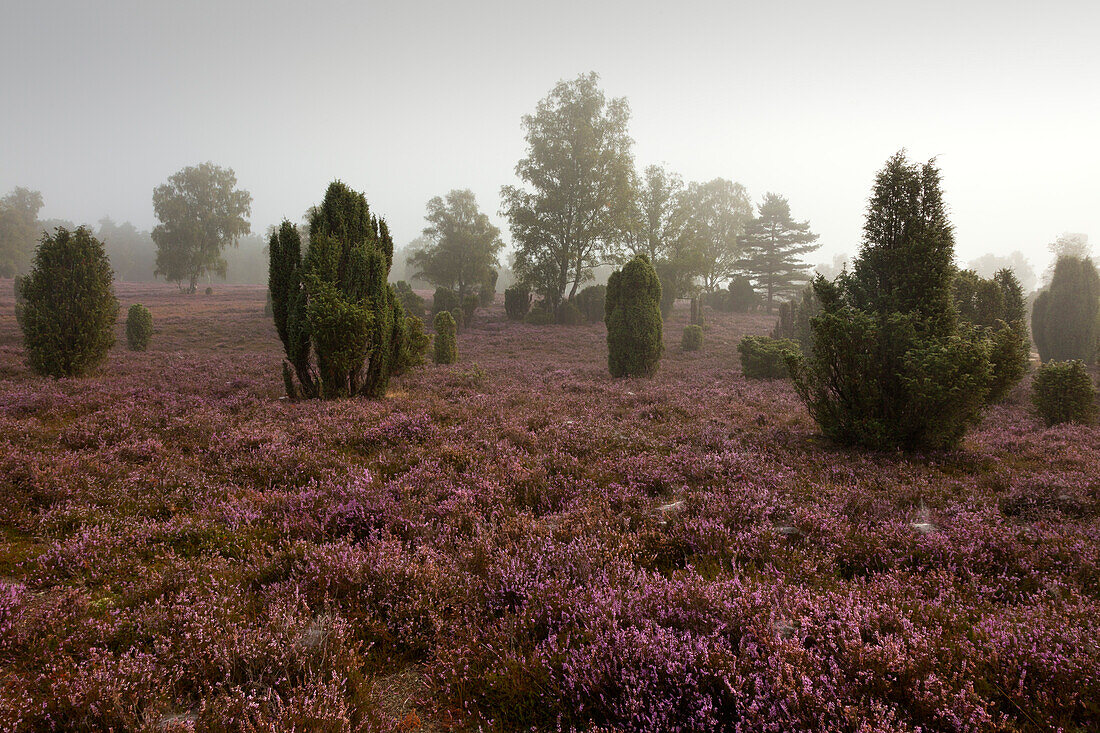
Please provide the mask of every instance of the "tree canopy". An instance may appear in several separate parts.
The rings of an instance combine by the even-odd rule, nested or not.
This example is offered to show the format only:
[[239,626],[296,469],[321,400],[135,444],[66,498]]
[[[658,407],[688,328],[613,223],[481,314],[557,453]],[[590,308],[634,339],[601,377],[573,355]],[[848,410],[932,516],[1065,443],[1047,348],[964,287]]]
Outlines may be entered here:
[[445,198],[435,197],[428,201],[426,219],[429,225],[424,229],[425,243],[408,256],[407,263],[413,270],[412,278],[424,280],[436,286],[456,290],[462,297],[491,281],[495,282],[493,275],[498,264],[498,254],[504,245],[499,230],[478,207],[474,194],[468,189],[450,191]]
[[752,204],[745,187],[720,177],[705,183],[692,182],[681,196],[685,226],[684,234],[687,244],[684,259],[690,258],[693,265],[692,273],[698,277],[704,290],[711,291],[738,272],[742,252],[740,238],[753,213]]
[[598,85],[599,75],[591,73],[558,83],[537,106],[535,113],[522,117],[528,154],[518,162],[515,171],[527,187],[507,186],[502,187],[502,213],[508,217],[516,248],[515,269],[518,276],[546,299],[548,306],[556,309],[565,297],[574,295],[582,283],[592,278],[592,268],[600,264],[611,249],[623,240],[630,229],[634,194],[632,140],[626,132],[630,114],[626,98],[607,99]]
[[739,267],[764,294],[767,308],[771,312],[775,298],[793,299],[810,279],[810,264],[802,260],[803,255],[818,249],[817,235],[810,231],[809,223],[794,221],[786,198],[774,193],[766,193],[758,209],[759,215],[747,223],[742,239],[743,255]]
[[42,193],[22,187],[18,187],[0,200],[0,275],[11,276],[18,272],[26,271],[38,240],[40,226],[38,220],[38,214],[43,204]]
[[210,272],[225,277],[226,263],[222,253],[226,246],[235,246],[240,237],[250,232],[251,193],[238,189],[234,171],[207,162],[194,166],[186,167],[170,177],[166,183],[154,189],[153,202],[155,213],[160,223],[153,229],[151,236],[157,247],[155,274],[171,282],[188,283],[188,292],[195,292],[198,280]]

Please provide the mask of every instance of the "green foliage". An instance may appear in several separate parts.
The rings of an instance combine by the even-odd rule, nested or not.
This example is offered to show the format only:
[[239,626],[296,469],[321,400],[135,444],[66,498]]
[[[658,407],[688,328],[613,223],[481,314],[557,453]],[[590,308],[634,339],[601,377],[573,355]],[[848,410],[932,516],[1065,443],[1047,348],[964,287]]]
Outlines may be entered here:
[[39,231],[38,214],[43,205],[42,193],[19,186],[0,200],[0,276],[9,277],[26,270],[33,255]]
[[439,313],[444,311],[451,312],[455,310],[461,310],[461,300],[459,294],[455,291],[449,288],[443,287],[438,287],[434,292],[432,300],[432,313],[433,317]]
[[743,375],[747,378],[756,379],[775,379],[789,377],[788,360],[792,357],[796,357],[801,353],[798,344],[792,340],[755,336],[745,336],[738,345]]
[[704,336],[702,326],[695,324],[690,324],[685,327],[682,335],[681,348],[685,351],[696,351],[702,348]]
[[455,323],[456,331],[462,331],[466,326],[464,311],[460,308],[456,308],[450,311],[450,314]]
[[661,286],[656,272],[647,256],[643,254],[634,257],[621,269],[611,274],[607,286],[605,316],[609,353],[609,369],[612,377],[647,376],[655,372],[663,352],[661,303]]
[[1082,360],[1047,362],[1038,369],[1032,384],[1032,401],[1037,411],[1048,426],[1069,422],[1092,425],[1096,420],[1098,411],[1096,402],[1097,392]]
[[1049,287],[1037,296],[1032,309],[1032,327],[1035,343],[1042,361],[1064,361],[1078,359],[1090,363],[1095,361],[1100,340],[1100,277],[1091,259],[1063,255],[1057,260]]
[[25,300],[23,293],[23,276],[19,275],[15,275],[13,279],[13,293],[17,309],[21,305],[22,305]]
[[737,275],[731,278],[727,286],[728,310],[733,312],[746,313],[755,309],[759,303],[759,296],[753,287],[750,279],[743,275]]
[[738,267],[755,281],[763,291],[767,311],[771,312],[776,298],[791,299],[808,283],[810,266],[800,258],[820,247],[816,242],[818,236],[810,231],[808,222],[797,222],[792,219],[787,199],[774,193],[766,193],[758,209],[759,215],[747,223],[741,240],[744,252]]
[[631,139],[628,132],[629,107],[625,98],[607,99],[598,85],[599,75],[592,73],[558,83],[532,114],[522,118],[528,154],[516,165],[516,172],[527,188],[510,186],[502,187],[502,211],[508,219],[516,251],[514,268],[519,279],[540,295],[554,313],[568,293],[575,294],[581,285],[592,278],[592,271],[631,230],[634,207],[634,168]]
[[402,280],[394,284],[394,288],[406,314],[422,319],[425,313],[426,305],[424,298],[415,293],[409,282]]
[[779,318],[772,333],[772,338],[783,338],[792,340],[798,343],[801,353],[808,353],[812,348],[812,333],[811,320],[821,312],[821,306],[812,286],[807,286],[796,299],[780,303],[778,310]]
[[963,270],[956,275],[953,282],[953,292],[955,305],[960,319],[977,326],[992,328],[998,320],[1004,320],[1005,296],[998,281],[991,279],[984,279],[971,270]]
[[71,231],[59,226],[53,235],[45,234],[35,254],[31,270],[21,283],[22,302],[18,310],[18,320],[22,330],[30,367],[37,373],[57,377],[72,377],[86,375],[104,361],[115,339],[113,328],[117,319],[118,305],[112,291],[112,272],[102,244],[84,226]]
[[449,364],[457,362],[456,323],[451,313],[443,311],[436,315],[433,321],[433,326],[435,333],[433,358],[436,364]]
[[569,300],[562,303],[559,307],[556,316],[556,322],[561,325],[573,326],[580,325],[585,322],[585,317],[573,300]]
[[419,317],[410,315],[405,317],[404,345],[400,352],[400,358],[395,368],[395,375],[403,374],[412,368],[425,364],[427,351],[431,343],[431,339],[425,332],[423,320]]
[[[680,198],[684,218],[683,243],[676,261],[678,269],[691,280],[698,277],[705,291],[712,291],[735,274],[739,268],[743,253],[741,238],[747,223],[752,219],[753,205],[743,185],[721,178],[717,178],[705,183],[690,182]],[[683,298],[687,293],[682,290],[676,295]]]
[[168,282],[189,283],[188,292],[194,293],[199,279],[210,272],[225,278],[227,265],[222,253],[226,246],[235,246],[241,236],[250,233],[248,218],[251,212],[252,194],[236,188],[237,182],[234,172],[208,162],[195,166],[186,167],[169,178],[167,183],[155,188],[153,194],[154,211],[160,223],[153,229],[151,236],[157,247],[155,275],[164,276]]
[[145,351],[151,339],[153,331],[153,320],[150,311],[144,306],[140,304],[132,304],[128,311],[126,325],[126,335],[129,348],[134,351]]
[[[990,359],[993,344],[985,329],[959,325],[953,301],[953,237],[940,190],[940,174],[932,162],[917,167],[899,153],[891,158],[876,179],[864,230],[864,243],[851,275],[844,274],[832,283],[820,277],[813,284],[822,313],[810,319],[811,347],[807,354],[787,358],[797,391],[825,435],[840,442],[884,449],[941,449],[955,447],[969,427],[977,423],[995,375]],[[1010,348],[1007,338],[1001,347]]]
[[992,376],[987,400],[991,404],[1002,401],[1016,384],[1026,375],[1029,367],[1030,344],[1026,337],[1026,323],[1018,320],[1014,326],[999,320],[997,328],[988,330],[990,345],[990,357]]
[[531,307],[532,297],[529,289],[525,285],[517,284],[512,287],[505,290],[505,309],[507,317],[512,320],[523,320],[527,314]]
[[554,313],[547,308],[542,300],[527,311],[524,317],[524,323],[530,325],[543,326],[555,323],[555,318]]
[[480,300],[478,294],[468,294],[463,299],[462,304],[463,320],[462,322],[465,327],[472,325],[474,316],[480,305]]
[[290,396],[333,398],[354,396],[383,397],[390,378],[401,362],[406,337],[404,312],[395,290],[386,283],[393,253],[392,239],[385,222],[371,215],[365,197],[337,181],[330,185],[321,204],[311,210],[309,247],[303,256],[298,228],[286,220],[270,239],[269,289],[272,299],[274,322],[299,387],[287,391]]
[[574,303],[586,322],[593,323],[603,321],[605,313],[606,295],[607,289],[606,285],[591,285],[582,290],[574,297]]
[[504,245],[499,231],[479,209],[473,191],[465,190],[451,190],[445,198],[435,197],[428,201],[426,219],[428,225],[423,231],[426,241],[424,245],[414,250],[406,262],[413,270],[412,278],[429,282],[437,286],[456,290],[460,299],[472,293],[495,288],[497,257]]
[[852,306],[870,313],[910,313],[918,318],[921,331],[946,337],[954,332],[957,319],[953,303],[952,287],[955,273],[953,230],[948,220],[940,186],[940,174],[933,161],[920,165],[908,161],[902,151],[890,158],[876,177],[864,227],[864,240],[845,288]]
[[490,269],[487,273],[479,288],[478,295],[480,306],[484,308],[489,306],[493,303],[496,293],[496,285],[499,278],[499,272],[495,269]]

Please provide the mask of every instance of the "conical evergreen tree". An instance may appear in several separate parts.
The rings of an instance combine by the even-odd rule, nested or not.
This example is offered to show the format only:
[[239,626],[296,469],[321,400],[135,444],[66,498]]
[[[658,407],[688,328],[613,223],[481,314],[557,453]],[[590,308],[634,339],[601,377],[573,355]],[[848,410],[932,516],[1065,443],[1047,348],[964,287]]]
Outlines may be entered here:
[[1095,360],[1100,339],[1100,276],[1090,258],[1060,256],[1056,263],[1050,286],[1039,294],[1034,302],[1032,314],[1032,329],[1036,346],[1042,362],[1080,360],[1088,363]]
[[819,236],[810,231],[809,222],[799,222],[792,219],[788,199],[774,193],[767,193],[758,209],[759,215],[749,222],[741,239],[744,255],[738,267],[753,280],[764,295],[767,311],[771,313],[776,298],[793,299],[810,279],[809,272],[811,265],[803,261],[802,256],[819,248],[815,243]]

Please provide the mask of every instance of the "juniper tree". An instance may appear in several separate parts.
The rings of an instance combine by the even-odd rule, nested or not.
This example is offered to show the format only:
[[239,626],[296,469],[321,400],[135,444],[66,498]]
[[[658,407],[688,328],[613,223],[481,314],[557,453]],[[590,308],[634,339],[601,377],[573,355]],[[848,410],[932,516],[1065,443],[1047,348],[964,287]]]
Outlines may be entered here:
[[1032,309],[1032,329],[1036,346],[1042,361],[1056,361],[1081,360],[1087,363],[1095,361],[1100,340],[1100,277],[1090,258],[1063,255],[1057,260],[1050,285],[1037,296]]
[[103,362],[115,340],[114,325],[117,319],[118,304],[112,291],[112,271],[102,243],[84,226],[71,231],[59,226],[53,234],[45,234],[35,253],[31,269],[20,285],[21,302],[17,312],[30,367],[37,373],[57,377],[83,376]]
[[661,286],[655,270],[646,255],[640,254],[631,259],[623,268],[612,273],[607,284],[605,307],[605,319],[609,352],[609,369],[612,377],[649,376],[656,370],[663,351],[661,307]]
[[812,348],[808,355],[787,357],[797,391],[826,436],[842,442],[889,449],[950,448],[979,417],[991,385],[990,343],[986,335],[970,326],[960,327],[952,296],[954,273],[953,235],[940,188],[940,174],[932,160],[922,166],[910,163],[901,152],[892,157],[876,178],[867,215],[860,255],[852,272],[830,282],[819,276],[813,285],[823,312],[811,320]]
[[393,243],[386,223],[371,214],[365,197],[339,182],[331,183],[321,204],[310,211],[308,251],[301,253],[301,238],[295,226],[285,221],[271,237],[269,282],[276,328],[284,345],[289,366],[286,371],[298,381],[295,391],[306,397],[333,398],[351,396],[382,397],[401,357],[405,336],[405,318],[397,293],[386,283],[393,256]]

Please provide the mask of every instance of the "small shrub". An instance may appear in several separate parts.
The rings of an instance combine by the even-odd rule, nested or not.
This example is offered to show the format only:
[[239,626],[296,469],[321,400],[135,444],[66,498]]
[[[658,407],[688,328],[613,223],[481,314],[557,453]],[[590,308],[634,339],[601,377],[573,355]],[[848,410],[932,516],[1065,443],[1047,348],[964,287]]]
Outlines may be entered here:
[[212,287],[208,286],[205,290],[205,294],[208,296],[213,295],[214,291]]
[[783,338],[796,341],[803,353],[809,353],[812,347],[812,338],[811,319],[821,313],[821,305],[815,294],[812,286],[808,286],[802,292],[800,296],[790,301],[780,302],[778,309],[779,318],[771,334],[772,338]]
[[561,325],[574,326],[584,323],[585,318],[581,311],[573,301],[565,301],[560,306],[556,315],[556,322]]
[[22,329],[30,367],[39,374],[60,377],[83,376],[103,362],[114,342],[114,325],[117,319],[118,304],[112,292],[112,271],[102,243],[84,226],[71,231],[59,226],[53,235],[45,234],[36,252],[31,270],[21,284],[22,304],[19,309],[19,324]]
[[540,303],[536,306],[531,308],[524,317],[524,322],[529,325],[544,326],[554,323],[554,315]]
[[448,288],[440,287],[435,290],[432,300],[432,312],[433,318],[439,313],[445,311],[453,311],[457,309],[461,309],[461,303],[457,292]]
[[467,325],[464,311],[460,308],[456,308],[450,311],[453,320],[454,320],[456,332],[464,329]]
[[587,322],[594,323],[602,321],[605,315],[606,285],[593,285],[585,288],[578,293],[574,300],[577,307]]
[[531,294],[528,288],[521,285],[516,285],[505,290],[505,308],[507,317],[512,320],[523,320],[527,314],[531,307]]
[[479,297],[475,294],[468,294],[464,299],[462,304],[463,318],[463,326],[467,327],[472,325],[474,316],[480,304]]
[[789,339],[776,339],[767,337],[745,336],[738,345],[743,373],[747,378],[760,379],[768,379],[785,378],[789,376],[787,361],[789,357],[801,354],[797,343]]
[[697,351],[702,347],[703,341],[703,330],[701,326],[696,324],[690,324],[684,328],[681,346],[684,351]]
[[25,299],[23,295],[23,287],[22,289],[24,278],[20,275],[16,275],[13,280],[13,289],[15,301],[17,305],[21,305]]
[[1037,411],[1048,426],[1069,422],[1084,424],[1092,424],[1097,418],[1096,391],[1082,360],[1060,362],[1056,361],[1048,362],[1038,369],[1032,385],[1032,401]]
[[433,358],[436,364],[449,364],[457,362],[456,324],[453,316],[450,312],[442,311],[435,316],[433,323],[435,333]]
[[635,257],[608,278],[605,319],[609,352],[609,371],[613,377],[648,376],[656,370],[663,352],[661,305],[661,286],[656,271],[645,254]]
[[140,304],[133,304],[129,309],[126,324],[126,335],[129,348],[134,351],[146,351],[153,332],[153,321],[150,311],[144,306]]

